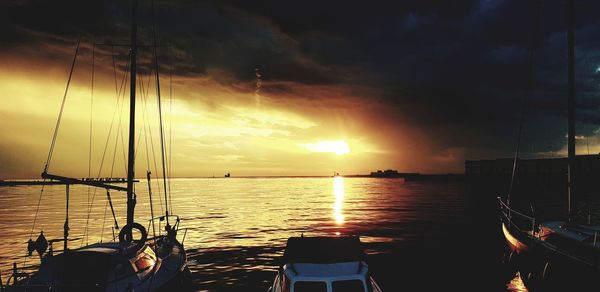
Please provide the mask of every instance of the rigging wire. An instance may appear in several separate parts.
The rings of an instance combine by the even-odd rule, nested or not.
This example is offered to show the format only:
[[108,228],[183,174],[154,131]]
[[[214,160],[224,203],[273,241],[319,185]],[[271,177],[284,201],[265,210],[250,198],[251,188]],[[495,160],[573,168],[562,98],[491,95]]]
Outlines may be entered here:
[[46,162],[44,169],[44,172],[47,172],[53,153],[58,133],[58,131],[64,110],[64,108],[73,73],[79,51],[81,41],[81,37],[79,37],[77,43],[74,57],[72,62],[70,71],[66,87],[64,93],[62,101],[61,106],[57,120],[51,144]]
[[172,112],[172,66],[171,68],[169,78],[169,140],[168,147],[169,151],[168,160],[168,178],[169,176],[168,185],[169,199],[171,202],[170,208],[171,214],[173,214],[173,209],[172,211],[173,205],[171,195],[172,167],[172,146],[173,148],[172,139],[172,121],[173,117]]
[[168,219],[169,211],[169,203],[167,193],[167,178],[165,160],[166,153],[165,150],[165,142],[163,122],[162,113],[162,109],[160,81],[159,76],[160,76],[158,59],[157,42],[157,34],[155,17],[154,0],[151,1],[153,22],[152,21],[153,43],[153,51],[155,70],[157,97],[159,119],[160,133],[161,153],[162,163],[163,185],[164,189],[166,213],[166,222],[168,226],[170,220]]
[[[121,92],[124,92],[124,86],[129,69],[129,64],[127,63],[125,68],[121,82],[121,86],[119,88],[118,86],[116,68],[114,49],[114,47],[112,51],[113,65],[113,70],[115,78],[115,89],[117,97],[117,105],[114,110],[110,125],[100,164],[96,179],[99,179],[101,175],[105,160],[107,151],[115,120],[116,115],[119,108],[119,104],[123,104],[125,102],[120,102]],[[86,224],[83,237],[85,238],[88,233],[88,228],[91,210],[94,201],[96,196],[97,188],[94,188],[89,208],[87,213]],[[113,156],[113,169],[114,167],[114,154]],[[118,140],[118,136],[115,134],[116,139]],[[112,175],[112,169],[111,171],[111,177]]]
[[[143,102],[148,93],[149,83],[149,79],[151,78],[148,78],[148,84],[145,89],[144,84],[144,82],[142,74],[137,74],[138,78],[138,82],[137,82],[139,89],[141,97],[141,99]],[[141,130],[138,135],[137,143],[135,149],[139,149],[139,146],[141,142],[142,132]],[[145,108],[143,104],[142,118],[142,122],[144,122],[144,118],[146,113],[145,112]],[[137,155],[140,151],[136,151],[134,154],[134,159],[137,159]],[[143,123],[144,127],[146,125]]]
[[[56,124],[48,156],[44,168],[44,172],[47,172],[52,156],[60,124],[69,87],[79,51],[81,39],[79,36],[77,43],[74,57],[73,58],[67,83],[63,97],[59,114]],[[30,234],[30,239],[31,239],[36,222],[43,193],[45,185],[43,183],[38,201]],[[46,180],[44,178],[44,183]]]
[[[582,58],[584,62],[584,67],[587,71],[588,70],[590,69],[589,56],[589,52],[587,52],[583,58]],[[587,154],[590,155],[590,148],[589,144],[590,138],[591,135],[585,135],[586,145],[587,150]],[[583,123],[582,127],[583,125],[584,131],[583,131],[585,134],[586,123]],[[593,68],[592,70],[594,70]]]
[[[144,82],[142,74],[138,74],[138,82],[141,95],[142,103],[142,111],[143,131],[140,131],[137,142],[136,149],[139,149],[139,145],[141,141],[142,134],[144,134],[145,147],[147,167],[147,176],[148,184],[149,200],[151,212],[151,217],[154,218],[153,206],[153,202],[151,190],[150,164],[148,146],[148,130],[150,133],[150,142],[152,146],[152,153],[154,161],[154,170],[157,174],[158,172],[156,165],[156,157],[154,149],[153,144],[151,133],[150,124],[148,116],[148,110],[147,101],[149,93],[150,84],[151,78],[148,78],[146,82]],[[158,180],[157,183],[160,202],[161,214],[163,211],[162,204],[162,200],[160,194],[160,184]],[[153,233],[155,237],[155,230],[154,221],[152,221]],[[154,68],[150,67],[150,74],[151,76]],[[139,152],[138,150],[135,154],[135,158]],[[159,229],[159,234],[161,232]]]
[[[88,164],[88,178],[92,177],[91,176],[92,154],[92,145],[93,123],[93,108],[94,88],[95,66],[95,46],[96,48],[95,40],[95,36],[92,41],[93,42],[92,47],[92,62],[91,85],[90,109],[89,137],[89,141]],[[87,200],[88,208],[91,209],[90,200],[90,194],[91,186],[88,185],[87,190]],[[86,239],[86,244],[88,243]],[[83,244],[83,239],[82,242]]]
[[587,155],[590,155],[589,140],[589,135],[586,135],[586,141],[587,151]]
[[529,53],[528,71],[528,75],[527,92],[523,95],[522,99],[522,103],[521,114],[518,133],[517,142],[513,164],[510,183],[509,189],[507,197],[507,205],[510,206],[511,199],[511,195],[513,191],[514,184],[518,161],[520,153],[520,149],[522,137],[523,127],[525,116],[527,110],[527,106],[528,96],[532,93],[534,86],[534,52],[537,38],[538,38],[540,22],[541,10],[541,1],[537,1],[538,6],[537,7],[533,33],[531,45]]
[[[46,173],[48,170],[49,166],[53,153],[58,133],[58,131],[64,110],[64,108],[73,73],[79,51],[81,40],[81,36],[79,36],[77,42],[75,52],[71,66],[67,83],[61,104],[58,118],[55,127],[51,144],[43,172]],[[45,187],[43,183],[38,200],[35,213],[30,232],[29,240],[31,240],[36,223]],[[24,257],[23,267],[25,267],[28,257]],[[43,182],[47,181],[44,177]]]
[[[148,116],[147,111],[148,113],[147,98],[148,90],[147,90],[145,95],[142,96],[143,98],[144,113],[143,117],[145,121],[148,126],[148,132],[150,140],[150,145],[151,147],[153,160],[154,170],[155,173],[159,173],[158,170],[156,159],[156,157],[153,139],[152,130]],[[163,207],[162,194],[159,180],[156,180],[159,200],[160,203],[161,213],[164,213]],[[147,88],[149,88],[151,78],[149,78],[147,82]]]
[[[152,151],[153,162],[154,168],[154,173],[159,173],[156,160],[156,154],[154,146],[154,142],[152,133],[152,129],[149,116],[147,115],[149,114],[148,99],[150,84],[152,78],[148,78],[143,87],[144,81],[139,77],[140,90],[142,93],[143,108],[144,134],[145,135],[149,133],[150,143]],[[160,184],[160,180],[155,180],[157,184],[157,189],[159,197],[160,203],[161,213],[164,213],[163,208],[162,193]],[[150,65],[150,70],[149,75],[153,75],[154,67]],[[137,141],[139,145],[141,138]],[[148,131],[146,134],[146,124]],[[147,144],[146,146],[146,150],[148,153]],[[139,136],[141,137],[141,132]],[[165,209],[167,208],[165,205]]]
[[[125,152],[125,138],[123,137],[123,133],[125,132],[122,128],[123,123],[122,122],[123,113],[123,109],[125,102],[123,102],[119,114],[119,120],[117,128],[117,136],[119,136],[115,142],[115,150],[114,155],[116,155],[116,151],[118,142],[120,136],[121,148],[122,152],[123,160],[124,173],[127,174],[128,173],[127,166],[127,156]],[[125,91],[122,91],[123,97],[123,101],[125,98]],[[111,168],[111,176],[113,170]],[[115,159],[115,157],[112,158]],[[125,84],[124,82],[123,85]],[[113,162],[114,164],[114,159]]]
[[115,136],[115,144],[113,152],[112,162],[110,174],[110,177],[112,177],[114,172],[114,168],[115,164],[119,141],[121,142],[122,155],[124,170],[127,174],[127,168],[126,161],[127,161],[125,153],[125,149],[123,133],[122,124],[123,113],[126,102],[125,101],[125,92],[126,76],[124,76],[121,91],[119,91],[119,99],[122,100],[119,107],[119,115],[117,128],[117,132]]
[[[141,131],[140,134],[143,132],[144,136],[145,146],[146,162],[148,186],[149,200],[150,203],[151,219],[153,236],[156,237],[156,229],[154,219],[153,201],[151,189],[151,178],[150,163],[148,147],[147,128],[146,130],[147,122],[146,116],[147,114],[146,97],[147,91],[144,92],[142,87],[143,108],[144,110],[142,111],[143,131]],[[162,200],[161,202],[161,214],[162,212]],[[138,141],[141,141],[141,137]],[[160,229],[159,232],[160,235]]]
[[[148,99],[150,84],[152,78],[148,78],[146,84],[145,90],[145,94],[142,95],[143,99],[144,126],[148,125],[147,126],[150,142],[152,153],[154,169],[154,173],[159,173],[156,160],[156,154],[154,146],[154,142],[152,133],[152,129],[149,116],[147,115],[149,114]],[[159,200],[161,213],[162,214],[167,207],[166,205],[164,210],[163,208],[162,191],[161,192],[160,180],[155,180],[156,182]],[[152,75],[154,69],[151,65],[149,75]],[[159,233],[161,232],[159,228]],[[146,128],[143,129],[146,131]],[[148,149],[145,150],[148,151]]]
[[[142,111],[143,131],[140,131],[137,148],[139,149],[139,145],[141,142],[141,137],[143,132],[144,136],[144,142],[146,155],[147,171],[148,191],[151,215],[151,218],[154,218],[154,211],[152,194],[151,185],[151,177],[149,153],[148,144],[148,131],[151,133],[149,120],[148,115],[148,110],[147,101],[149,93],[150,84],[151,78],[148,78],[146,83],[143,79],[141,75],[138,75],[140,91],[142,100]],[[155,238],[156,235],[156,229],[154,220],[152,220],[152,231]],[[158,173],[156,165],[156,157],[153,146],[152,147],[153,151],[152,152],[155,164],[155,172]],[[161,198],[160,193],[160,184],[158,180],[157,183],[159,194],[159,199]],[[151,76],[154,68],[150,67],[150,74]],[[162,198],[161,201],[161,213],[163,212],[162,205]],[[151,145],[153,143],[152,138],[150,140]],[[159,229],[159,235],[161,232]],[[136,154],[137,157],[137,151]]]

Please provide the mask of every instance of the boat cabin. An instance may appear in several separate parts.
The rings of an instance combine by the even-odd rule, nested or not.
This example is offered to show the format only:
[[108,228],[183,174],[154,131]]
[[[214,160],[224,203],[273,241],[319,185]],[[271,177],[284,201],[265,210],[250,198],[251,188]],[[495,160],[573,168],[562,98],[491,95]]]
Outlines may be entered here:
[[380,292],[381,290],[370,276],[368,266],[365,262],[365,256],[358,237],[293,237],[288,240],[284,256],[285,263],[278,272],[270,292]]

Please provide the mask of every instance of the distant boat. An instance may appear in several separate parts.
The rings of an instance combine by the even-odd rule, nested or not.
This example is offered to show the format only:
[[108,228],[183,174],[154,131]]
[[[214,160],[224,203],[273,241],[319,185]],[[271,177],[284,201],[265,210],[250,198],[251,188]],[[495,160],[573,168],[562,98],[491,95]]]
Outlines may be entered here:
[[279,270],[272,285],[266,292],[381,292],[381,289],[370,275],[368,266],[365,262],[365,255],[358,237],[305,237],[289,237],[283,258],[285,263]]
[[[164,215],[150,218],[147,225],[153,227],[151,237],[144,226],[135,222],[134,214],[136,199],[134,188],[135,109],[137,72],[137,0],[132,0],[132,18],[130,52],[130,118],[127,171],[127,187],[111,185],[112,181],[90,180],[71,178],[48,173],[48,167],[54,144],[53,140],[47,163],[41,178],[59,181],[66,185],[66,215],[63,238],[47,240],[42,231],[35,241],[30,238],[28,246],[29,256],[36,250],[42,261],[36,273],[28,274],[18,270],[15,262],[12,276],[5,282],[4,291],[149,291],[166,290],[179,291],[186,290],[186,280],[189,273],[183,240],[177,240],[180,221],[179,217],[168,213],[168,207]],[[109,191],[122,191],[127,193],[127,223],[120,228],[117,242],[96,243],[78,248],[71,248],[68,243],[73,240],[69,237],[69,187],[72,183],[105,189],[114,217],[114,211]],[[52,247],[54,242],[63,244],[62,251]],[[72,74],[79,47],[79,42],[77,48],[71,69]],[[155,222],[159,222],[158,231],[154,229]],[[139,234],[139,238],[134,238],[134,229]],[[165,182],[165,202],[167,202],[167,191]],[[165,164],[163,155],[163,173],[165,173]],[[115,229],[119,229],[115,216]],[[147,176],[150,184],[150,172]],[[162,120],[161,123],[161,139],[162,137]],[[58,122],[54,137],[56,137]],[[163,233],[160,226],[164,226]]]
[[[540,219],[528,211],[515,210],[511,204],[510,192],[506,199],[499,198],[501,218],[502,222],[501,229],[511,253],[510,259],[514,261],[526,286],[544,290],[577,291],[584,289],[598,290],[597,280],[600,276],[600,226],[591,224],[591,222],[581,222],[575,218],[572,206],[572,195],[576,190],[577,177],[573,175],[575,155],[575,108],[574,103],[575,93],[574,24],[574,0],[567,0],[568,19],[568,112],[568,194],[566,199],[567,219],[557,215],[553,220]],[[517,168],[518,156],[518,150],[513,167],[513,179]]]

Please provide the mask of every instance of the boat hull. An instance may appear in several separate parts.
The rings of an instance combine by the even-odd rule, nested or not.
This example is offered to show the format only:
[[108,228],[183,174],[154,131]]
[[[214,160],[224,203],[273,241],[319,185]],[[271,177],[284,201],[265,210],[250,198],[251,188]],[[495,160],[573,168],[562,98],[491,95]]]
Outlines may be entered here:
[[511,232],[505,223],[503,221],[502,226],[502,231],[506,241],[507,245],[511,252],[519,254],[526,252],[530,247],[524,242],[528,241],[526,236],[521,235],[516,232]]
[[596,282],[600,277],[600,271],[597,266],[587,264],[549,248],[547,244],[531,235],[524,232],[519,233],[509,229],[503,222],[502,228],[507,244],[508,258],[507,262],[510,264],[518,271],[523,282],[528,289],[534,291],[585,291],[597,284]]
[[[175,240],[168,241],[166,237],[162,236],[156,238],[148,239],[145,246],[152,247],[152,254],[156,252],[157,263],[149,268],[136,270],[131,269],[134,265],[138,265],[137,260],[140,256],[141,249],[137,254],[128,256],[118,253],[110,252],[111,248],[118,248],[119,243],[111,243],[97,244],[71,251],[67,254],[46,257],[38,271],[27,278],[23,279],[12,285],[5,287],[4,291],[16,292],[26,291],[30,292],[41,291],[129,291],[191,291],[191,274],[187,266],[187,256],[182,244]],[[106,276],[102,277],[102,270]],[[100,267],[94,270],[95,266]],[[127,267],[131,262],[131,267]]]

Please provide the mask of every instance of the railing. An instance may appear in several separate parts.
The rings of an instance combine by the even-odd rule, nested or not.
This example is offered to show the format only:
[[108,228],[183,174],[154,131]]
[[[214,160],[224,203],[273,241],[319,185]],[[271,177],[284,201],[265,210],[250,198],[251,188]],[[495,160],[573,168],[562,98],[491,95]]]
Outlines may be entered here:
[[[179,231],[184,231],[184,233],[183,237],[181,241],[179,241],[182,245],[187,235],[188,228],[179,228],[180,221],[180,217],[177,215],[169,215],[168,218],[172,218],[175,220],[170,220],[170,222],[175,222],[171,224],[171,228],[176,231],[176,234],[179,234]],[[162,235],[163,231],[163,227],[162,222],[167,220],[167,216],[165,215],[161,215],[163,216],[159,216],[149,219],[148,222],[148,226],[147,230],[150,231],[150,230],[154,225],[154,221],[158,220],[159,224],[158,225],[158,236]]]
[[158,220],[159,222],[158,227],[159,235],[160,235],[162,230],[163,230],[161,222],[166,221],[167,218],[173,218],[175,219],[170,221],[175,223],[174,224],[172,223],[171,227],[176,230],[178,226],[180,221],[180,217],[177,215],[171,215],[165,216],[167,215],[163,215],[161,216],[157,216],[148,220],[148,226],[147,230],[149,230],[153,226],[155,221]]
[[515,210],[510,207],[498,196],[498,200],[500,205],[501,212],[503,216],[503,222],[507,223],[509,229],[515,229],[523,233],[527,232],[531,232],[531,236],[534,236],[537,229],[536,223],[536,219],[534,217],[527,215]]

